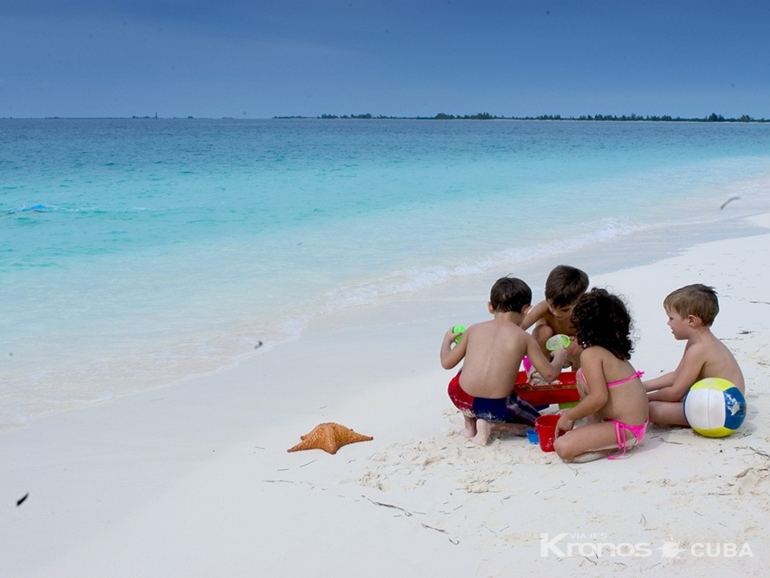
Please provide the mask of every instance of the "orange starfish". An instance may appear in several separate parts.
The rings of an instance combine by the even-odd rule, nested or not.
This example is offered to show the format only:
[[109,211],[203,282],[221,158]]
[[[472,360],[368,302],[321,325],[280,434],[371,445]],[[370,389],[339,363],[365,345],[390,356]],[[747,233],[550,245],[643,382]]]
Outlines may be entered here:
[[301,436],[302,441],[286,451],[291,452],[312,449],[321,449],[331,454],[335,454],[340,447],[352,443],[373,440],[373,437],[360,434],[351,429],[336,423],[329,422],[320,424],[314,428],[311,432],[305,435]]

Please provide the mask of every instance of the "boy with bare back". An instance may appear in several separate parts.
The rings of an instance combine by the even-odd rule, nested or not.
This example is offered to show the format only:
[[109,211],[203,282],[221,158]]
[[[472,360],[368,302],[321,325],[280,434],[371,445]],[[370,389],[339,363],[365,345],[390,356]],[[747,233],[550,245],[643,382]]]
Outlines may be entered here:
[[664,308],[668,317],[668,325],[671,329],[675,339],[687,341],[683,356],[675,371],[644,382],[650,403],[650,421],[656,424],[690,426],[685,416],[683,399],[693,384],[703,379],[711,377],[727,379],[745,394],[745,384],[742,372],[733,354],[711,331],[711,326],[719,310],[717,294],[713,288],[702,284],[693,284],[675,290],[664,299]]
[[535,325],[532,333],[544,353],[547,354],[546,342],[554,335],[562,334],[570,337],[567,361],[574,371],[580,367],[580,355],[582,351],[575,338],[575,329],[571,321],[572,312],[577,301],[587,290],[589,285],[589,279],[586,273],[579,269],[565,265],[559,265],[550,272],[545,283],[545,300],[537,304],[529,310],[521,327],[526,330]]
[[[519,398],[513,391],[522,358],[527,355],[535,368],[548,380],[556,380],[568,353],[562,348],[556,350],[550,363],[533,337],[520,326],[531,306],[532,291],[525,282],[517,278],[503,277],[495,282],[491,290],[488,310],[494,316],[492,320],[472,325],[462,334],[448,330],[443,339],[440,352],[441,365],[445,369],[452,369],[464,359],[463,367],[451,381],[448,390],[450,399],[464,415],[465,427],[461,434],[481,446],[487,445],[492,429],[523,433],[527,426],[533,426],[539,412],[527,402]],[[460,340],[453,346],[458,335]]]

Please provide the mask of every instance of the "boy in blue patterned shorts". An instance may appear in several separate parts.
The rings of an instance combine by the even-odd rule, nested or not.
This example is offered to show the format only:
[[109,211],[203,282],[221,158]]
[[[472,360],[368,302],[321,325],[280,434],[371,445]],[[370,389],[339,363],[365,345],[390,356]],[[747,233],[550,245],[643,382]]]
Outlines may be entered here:
[[557,379],[568,354],[563,348],[556,349],[550,364],[534,337],[520,327],[530,307],[532,295],[530,287],[521,279],[505,277],[497,280],[491,289],[488,307],[494,319],[470,326],[461,336],[460,340],[453,346],[459,334],[450,329],[445,335],[441,346],[440,357],[443,369],[452,369],[464,359],[463,367],[450,383],[448,393],[455,406],[464,414],[465,427],[460,433],[478,445],[487,445],[492,429],[510,429],[510,424],[532,425],[539,414],[530,404],[518,398],[513,389],[522,359],[526,355],[543,377],[551,381]]

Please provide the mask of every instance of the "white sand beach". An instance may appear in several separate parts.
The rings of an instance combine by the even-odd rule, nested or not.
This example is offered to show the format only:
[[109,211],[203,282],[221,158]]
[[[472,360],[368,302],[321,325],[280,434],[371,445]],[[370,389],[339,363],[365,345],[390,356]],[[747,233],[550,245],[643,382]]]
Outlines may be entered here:
[[[0,577],[88,577],[423,576],[468,577],[612,575],[625,570],[659,576],[765,576],[770,565],[767,512],[770,508],[770,402],[764,394],[770,375],[770,214],[750,219],[768,231],[762,235],[705,243],[660,261],[620,271],[594,273],[589,252],[572,264],[587,270],[592,283],[626,296],[636,323],[634,366],[652,377],[675,368],[685,345],[671,336],[661,302],[666,294],[679,286],[700,281],[718,288],[721,310],[712,329],[734,352],[746,375],[748,415],[742,429],[726,439],[707,439],[688,429],[651,427],[644,442],[624,459],[569,465],[522,438],[494,436],[489,446],[480,449],[456,433],[463,422],[445,393],[452,374],[438,365],[439,344],[446,328],[487,319],[486,300],[493,277],[461,281],[323,318],[301,340],[258,353],[237,368],[81,410],[56,415],[0,437]],[[307,432],[327,420],[340,423],[375,439],[345,446],[334,456],[319,450],[286,453]],[[550,262],[524,277],[539,300]]]

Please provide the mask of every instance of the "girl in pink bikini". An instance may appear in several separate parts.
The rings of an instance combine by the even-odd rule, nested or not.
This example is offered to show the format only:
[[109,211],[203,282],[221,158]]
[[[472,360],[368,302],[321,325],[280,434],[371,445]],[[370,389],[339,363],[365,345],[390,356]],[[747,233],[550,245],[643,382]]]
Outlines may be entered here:
[[[624,303],[619,297],[599,288],[595,288],[580,297],[573,311],[572,318],[578,342],[583,349],[577,379],[581,400],[578,404],[562,413],[557,425],[557,438],[554,443],[555,452],[565,461],[580,462],[595,460],[606,456],[611,459],[625,455],[627,449],[643,441],[648,420],[648,401],[645,388],[640,379],[643,372],[636,371],[629,361],[633,347],[631,339],[632,320]],[[574,422],[587,417],[588,424],[575,428]]]

